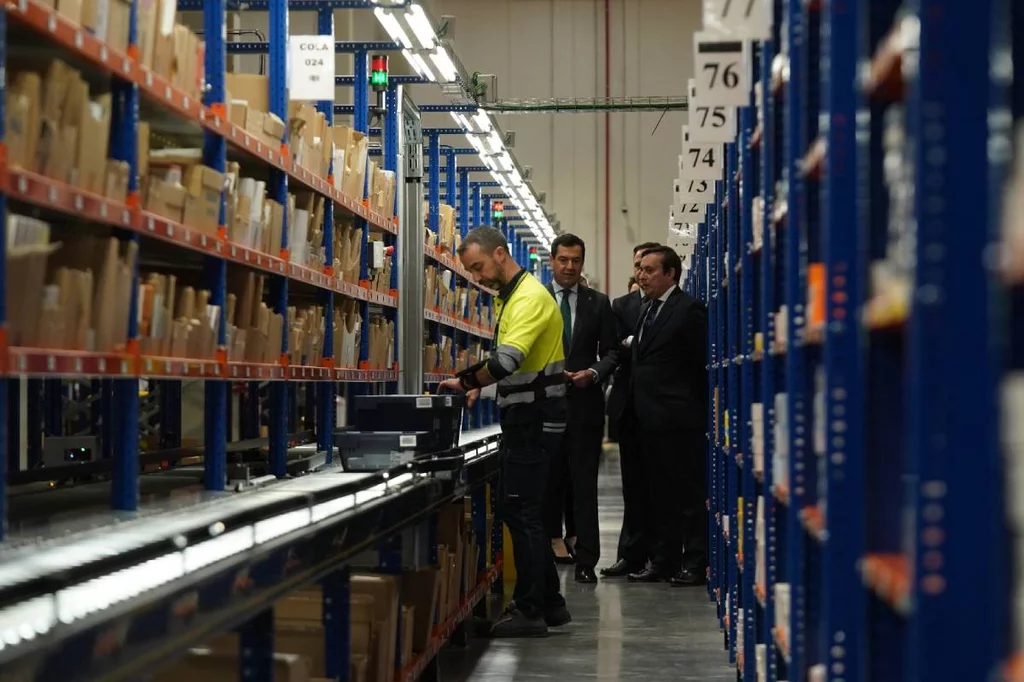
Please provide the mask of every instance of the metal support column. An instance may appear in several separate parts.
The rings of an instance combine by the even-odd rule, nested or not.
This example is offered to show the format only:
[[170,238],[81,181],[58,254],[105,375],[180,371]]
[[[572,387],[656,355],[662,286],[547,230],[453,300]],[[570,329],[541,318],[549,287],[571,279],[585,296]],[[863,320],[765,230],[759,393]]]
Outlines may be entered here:
[[[399,315],[403,332],[399,346],[400,390],[407,394],[417,394],[423,392],[423,344],[425,295],[423,274],[425,249],[423,234],[423,140],[420,115],[409,97],[403,97],[401,104],[403,144],[402,152],[403,198],[402,223],[400,227],[399,250],[400,272],[402,279]],[[437,214],[431,208],[432,229],[436,232]],[[431,149],[437,144],[437,136],[430,136]],[[432,192],[435,197],[438,188],[432,186]],[[431,179],[432,185],[437,183],[433,173]],[[437,203],[431,198],[431,207]]]

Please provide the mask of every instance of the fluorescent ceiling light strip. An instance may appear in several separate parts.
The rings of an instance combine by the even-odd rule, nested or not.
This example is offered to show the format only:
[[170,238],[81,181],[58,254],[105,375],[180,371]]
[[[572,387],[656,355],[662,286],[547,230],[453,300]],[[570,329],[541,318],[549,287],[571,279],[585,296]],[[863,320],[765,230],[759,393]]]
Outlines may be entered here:
[[174,552],[116,572],[56,592],[56,606],[58,618],[62,623],[70,624],[93,613],[101,611],[179,578],[184,575],[184,560],[181,552]]
[[427,50],[432,50],[437,43],[436,35],[432,27],[429,19],[421,6],[417,4],[412,4],[406,11],[403,16],[407,25],[408,25],[417,39],[422,49]]
[[183,551],[185,572],[193,572],[250,549],[254,546],[254,526],[246,526],[231,531],[218,537],[189,546]]
[[403,50],[402,54],[410,65],[417,73],[421,77],[426,78],[432,82],[436,82],[438,78],[422,58],[421,56],[408,50]]
[[408,36],[393,13],[380,7],[378,7],[373,11],[379,22],[391,38],[402,45],[404,49],[408,50],[412,48],[413,44]]
[[443,80],[448,83],[455,83],[458,79],[458,72],[452,60],[443,46],[438,46],[435,50],[430,53],[431,60],[437,68],[438,72]]
[[305,507],[257,522],[255,526],[254,537],[256,544],[261,544],[288,533],[306,526],[310,524],[310,509]]
[[356,495],[346,495],[331,500],[314,505],[312,512],[312,521],[316,523],[325,519],[347,511],[355,506],[356,502]]
[[20,602],[0,611],[0,651],[46,634],[57,624],[57,614],[55,600],[53,594],[46,594]]

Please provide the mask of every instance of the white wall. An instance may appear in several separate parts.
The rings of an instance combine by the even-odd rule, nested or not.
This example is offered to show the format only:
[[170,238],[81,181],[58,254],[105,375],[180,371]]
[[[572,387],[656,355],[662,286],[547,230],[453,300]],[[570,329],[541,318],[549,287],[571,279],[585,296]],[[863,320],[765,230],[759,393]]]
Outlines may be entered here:
[[[521,164],[533,167],[534,188],[547,193],[546,210],[556,213],[563,229],[578,234],[588,243],[587,275],[607,291],[606,264],[610,266],[611,293],[622,293],[631,271],[631,247],[638,241],[665,241],[672,182],[681,145],[680,128],[685,118],[684,112],[611,113],[608,178],[610,192],[606,192],[605,115],[593,113],[498,116],[502,128],[517,131],[515,153]],[[456,16],[454,39],[457,53],[467,71],[497,74],[499,98],[593,97],[605,95],[605,0],[424,0],[435,19],[447,14]],[[676,96],[685,94],[686,81],[692,74],[692,33],[700,28],[700,0],[608,0],[610,49],[609,91],[612,96]],[[337,40],[366,40],[384,38],[369,11],[344,11],[336,14]],[[316,33],[316,14],[294,12],[290,20],[290,33]],[[413,86],[411,95],[420,103],[443,102],[436,86]],[[241,26],[266,28],[265,14],[243,12]],[[427,116],[425,125],[452,126],[449,115]],[[390,59],[394,73],[409,72],[397,53]],[[256,57],[244,57],[241,71],[256,71]],[[351,74],[351,60],[339,56],[339,73]],[[351,90],[339,89],[337,102],[351,102]],[[467,147],[465,140],[453,137],[443,143]],[[610,226],[608,248],[605,244],[606,220]],[[463,157],[464,164],[480,165],[470,157]]]

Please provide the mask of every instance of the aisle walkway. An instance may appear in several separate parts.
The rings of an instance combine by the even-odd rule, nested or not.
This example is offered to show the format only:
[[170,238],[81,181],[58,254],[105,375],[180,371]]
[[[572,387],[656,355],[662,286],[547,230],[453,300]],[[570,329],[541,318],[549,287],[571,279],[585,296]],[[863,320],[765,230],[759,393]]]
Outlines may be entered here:
[[[664,585],[629,584],[623,579],[602,580],[597,586],[582,586],[574,582],[571,567],[560,568],[564,592],[573,616],[573,624],[556,630],[546,639],[520,640],[474,640],[467,651],[446,651],[441,660],[443,682],[533,682],[538,680],[617,682],[721,682],[736,680],[735,671],[729,667],[721,633],[717,630],[713,605],[708,602],[706,588],[674,588]],[[601,515],[603,566],[612,563],[622,516],[622,504],[618,452],[607,452],[601,467],[599,500]]]

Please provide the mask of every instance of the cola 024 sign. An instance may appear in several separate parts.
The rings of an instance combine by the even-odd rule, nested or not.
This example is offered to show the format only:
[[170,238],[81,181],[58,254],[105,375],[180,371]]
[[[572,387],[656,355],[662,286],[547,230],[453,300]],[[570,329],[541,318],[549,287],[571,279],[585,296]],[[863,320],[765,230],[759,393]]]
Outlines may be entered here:
[[335,96],[335,56],[333,35],[306,35],[304,36],[290,36],[289,41],[289,99],[301,101],[317,101],[324,100],[333,101]]

